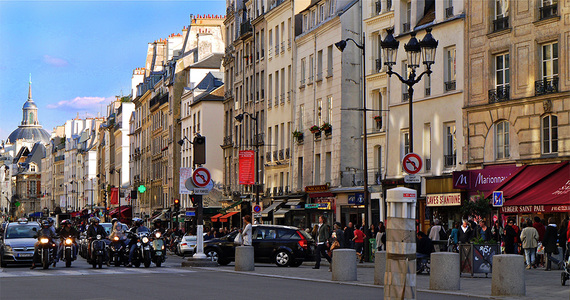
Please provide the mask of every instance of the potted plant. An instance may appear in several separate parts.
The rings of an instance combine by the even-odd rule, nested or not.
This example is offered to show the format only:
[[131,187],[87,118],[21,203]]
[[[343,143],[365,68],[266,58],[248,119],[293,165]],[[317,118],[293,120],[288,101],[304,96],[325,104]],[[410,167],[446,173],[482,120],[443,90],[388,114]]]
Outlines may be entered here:
[[377,123],[381,123],[382,121],[382,117],[379,115],[374,116],[373,118]]
[[316,134],[314,133],[318,133],[322,130],[321,129],[319,126],[315,125],[314,125],[309,128],[309,129],[311,133]]
[[302,132],[298,130],[296,130],[292,132],[293,137],[298,141],[296,142],[300,142],[303,141],[303,137],[304,137]]
[[321,130],[325,132],[326,135],[330,135],[332,132],[332,127],[330,123],[326,122],[325,121],[321,127]]

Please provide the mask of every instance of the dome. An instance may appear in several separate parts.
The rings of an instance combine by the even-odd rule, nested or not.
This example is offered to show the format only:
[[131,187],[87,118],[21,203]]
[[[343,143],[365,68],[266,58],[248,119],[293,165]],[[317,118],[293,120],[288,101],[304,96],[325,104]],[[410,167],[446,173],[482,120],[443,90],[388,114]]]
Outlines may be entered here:
[[26,101],[23,107],[24,111],[26,109],[37,109],[37,107],[35,103],[31,100],[27,100],[29,101]]
[[11,144],[20,139],[31,140],[35,142],[41,142],[45,144],[49,143],[51,136],[48,132],[39,126],[20,126],[10,134],[7,140],[9,144]]

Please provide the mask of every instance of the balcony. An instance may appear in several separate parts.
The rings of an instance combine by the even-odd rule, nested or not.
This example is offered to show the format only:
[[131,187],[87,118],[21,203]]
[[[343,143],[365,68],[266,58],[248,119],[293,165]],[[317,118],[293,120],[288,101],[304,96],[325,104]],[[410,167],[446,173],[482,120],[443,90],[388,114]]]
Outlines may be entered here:
[[279,151],[279,160],[284,160],[284,150],[282,149],[280,150]]
[[234,7],[233,5],[229,5],[226,9],[226,15],[228,16],[234,13]]
[[403,23],[402,26],[402,32],[409,32],[410,30],[410,24],[409,22],[407,23]]
[[445,90],[446,92],[456,90],[456,81],[454,80],[452,81],[446,81],[445,84]]
[[430,171],[431,169],[431,158],[426,158],[425,161],[425,167],[424,165],[425,171]]
[[271,188],[267,188],[265,194],[265,196],[271,196]]
[[285,102],[285,94],[283,94],[285,93],[281,94],[280,101],[281,99],[280,103],[283,105]]
[[327,69],[327,78],[332,77],[333,75],[333,68],[331,67]]
[[284,53],[285,49],[285,43],[283,40],[281,43],[281,52]]
[[377,73],[381,72],[382,68],[381,60],[382,59],[379,58],[375,59],[375,69]]
[[267,101],[268,108],[271,108],[272,104],[272,97],[270,97],[272,96],[268,97],[268,103]]
[[278,152],[279,151],[275,150],[273,152],[273,160],[276,161],[278,160]]
[[431,95],[431,88],[427,87],[429,88],[425,88],[425,95],[426,97]]
[[288,49],[290,49],[292,45],[292,42],[290,37],[288,40]]
[[542,20],[554,17],[557,17],[558,15],[557,3],[555,3],[551,5],[547,5],[539,8],[539,20]]
[[508,29],[509,25],[508,23],[509,19],[507,15],[506,17],[496,18],[498,19],[493,20],[493,32],[497,32],[503,30]]
[[290,157],[290,148],[286,148],[285,151],[285,159],[289,159]]
[[509,100],[510,96],[509,97],[510,87],[509,85],[504,85],[506,86],[499,86],[498,85],[496,89],[489,90],[488,95],[490,104],[495,103],[501,102]]
[[402,103],[403,102],[408,102],[409,100],[409,93],[403,93]]
[[271,44],[268,48],[268,55],[271,56],[272,54],[272,48]]
[[267,152],[266,153],[266,161],[270,162],[271,160],[271,152],[269,151]]
[[[444,161],[445,167],[452,167],[456,165],[456,154],[451,154],[453,155],[444,155]],[[430,163],[431,165],[431,162]]]
[[453,12],[453,7],[448,7],[446,8],[445,9],[445,18],[450,18],[454,15]]
[[240,36],[244,36],[252,34],[253,29],[252,28],[251,22],[248,20],[240,24]]
[[557,93],[558,91],[558,84],[559,78],[557,77],[553,77],[551,78],[545,78],[541,80],[535,81],[535,96],[553,93]]
[[308,77],[308,83],[307,84],[309,85],[313,83],[314,76],[312,75]]
[[275,55],[279,55],[279,44],[278,41],[275,47]]
[[283,187],[279,187],[278,190],[278,194],[279,196],[283,195]]

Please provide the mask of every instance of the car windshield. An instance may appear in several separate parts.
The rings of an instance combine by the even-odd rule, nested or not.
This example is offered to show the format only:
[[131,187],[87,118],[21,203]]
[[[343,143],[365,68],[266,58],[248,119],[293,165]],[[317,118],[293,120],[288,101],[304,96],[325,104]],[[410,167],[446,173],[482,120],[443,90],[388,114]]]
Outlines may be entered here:
[[6,239],[28,238],[34,238],[35,235],[37,235],[37,231],[40,229],[40,225],[30,224],[24,224],[20,225],[9,225],[6,234]]

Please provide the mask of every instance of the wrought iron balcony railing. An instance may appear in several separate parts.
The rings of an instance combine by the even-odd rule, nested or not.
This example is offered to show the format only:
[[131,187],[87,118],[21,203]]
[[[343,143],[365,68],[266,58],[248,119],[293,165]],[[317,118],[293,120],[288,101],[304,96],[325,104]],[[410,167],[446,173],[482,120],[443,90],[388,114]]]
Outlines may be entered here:
[[445,89],[446,93],[448,91],[456,90],[456,81],[454,80],[452,81],[446,81],[445,84]]
[[542,20],[558,16],[558,14],[557,3],[555,3],[551,5],[547,5],[539,8],[539,16],[540,20]]
[[553,77],[549,78],[545,78],[541,80],[535,81],[535,95],[542,95],[547,94],[554,93],[558,92],[558,86],[559,78],[557,77]]
[[496,89],[489,90],[488,94],[489,98],[489,103],[494,103],[501,102],[509,100],[510,96],[510,88],[509,84],[504,86],[500,86],[496,87]]
[[431,158],[426,158],[425,161],[425,167],[424,167],[426,171],[427,171],[431,170]]
[[508,28],[509,26],[509,20],[508,16],[503,17],[499,18],[493,20],[493,32],[497,32]]
[[279,160],[283,160],[284,158],[284,150],[282,149],[280,150],[279,151]]
[[269,150],[266,154],[266,161],[270,162],[272,159],[271,160],[272,156],[271,158],[271,153]]
[[376,71],[377,73],[381,72],[382,68],[381,60],[382,59],[378,58],[376,60],[375,58],[375,63]]
[[445,167],[449,167],[457,165],[456,164],[456,154],[453,154],[449,155],[444,155],[444,159]]

